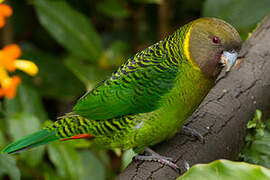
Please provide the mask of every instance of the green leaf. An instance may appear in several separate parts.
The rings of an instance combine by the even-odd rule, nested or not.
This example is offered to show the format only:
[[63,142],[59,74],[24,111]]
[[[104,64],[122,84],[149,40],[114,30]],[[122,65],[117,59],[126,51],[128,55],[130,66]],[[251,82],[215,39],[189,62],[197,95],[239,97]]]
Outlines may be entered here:
[[58,143],[60,142],[56,142],[49,145],[48,146],[49,159],[53,162],[59,175],[60,176],[65,179],[79,179],[83,172],[83,166],[82,161],[77,151],[71,146],[64,142]]
[[2,131],[4,133],[6,129],[5,127],[6,127],[5,117],[4,112],[1,108],[0,110],[0,131]]
[[103,52],[98,63],[101,68],[104,69],[116,69],[124,63],[127,59],[126,57],[130,56],[129,55],[129,45],[123,41],[117,41],[119,40],[112,42],[108,48],[104,51]]
[[[68,141],[66,142],[59,142],[53,143],[48,146],[49,159],[52,161],[56,168],[59,176],[64,179],[69,179],[90,180],[101,180],[105,179],[105,167],[92,151],[88,150],[82,150],[78,152],[75,148],[76,146],[77,141]],[[53,179],[51,178],[50,177],[50,173],[46,173],[47,179]]]
[[263,113],[259,110],[256,110],[255,116],[254,116],[253,120],[249,121],[247,125],[247,128],[250,128],[248,129],[252,128],[257,127],[257,122],[261,122],[262,114]]
[[[3,134],[1,130],[0,131],[0,151],[2,148],[3,147],[7,144],[6,139],[5,139]],[[0,123],[2,121],[4,121],[4,119],[0,119]]]
[[47,180],[64,180],[64,179],[60,177],[55,174],[55,171],[47,169],[46,170],[45,172],[44,170],[44,179]]
[[247,127],[249,129],[255,128],[258,134],[259,133],[262,137],[263,135],[263,131],[265,127],[264,123],[262,121],[262,112],[260,110],[256,110],[256,112],[254,118],[250,121],[248,122]]
[[105,180],[105,168],[103,164],[101,162],[92,152],[93,151],[86,150],[82,150],[81,152],[80,150],[80,155],[83,162],[83,172],[81,176],[80,175],[80,180]]
[[[258,164],[268,168],[270,168],[270,127],[268,126],[266,126],[266,128],[260,130],[264,132],[256,131],[255,130],[255,134],[253,129],[253,131],[249,130],[248,132],[248,136],[246,138],[246,143],[240,154],[240,158],[247,162],[255,164]],[[270,120],[267,120],[266,123],[268,124],[270,121]]]
[[77,77],[79,79],[84,83],[87,88],[88,89],[92,89],[97,84],[102,81],[112,73],[112,71],[119,67],[120,65],[124,63],[126,59],[127,58],[124,58],[129,56],[130,49],[128,44],[122,41],[113,41],[115,42],[111,43],[109,47],[104,51],[103,52],[98,63],[98,66],[84,62],[80,61],[78,61],[78,58],[74,56],[67,56],[65,59],[65,64]]
[[253,134],[256,134],[258,136],[262,136],[264,135],[264,131],[265,125],[263,121],[262,120],[262,112],[260,110],[256,110],[256,112],[254,118],[247,123],[247,129],[251,132],[249,133],[248,134],[246,138],[247,141],[251,140],[252,141],[254,139]]
[[245,180],[245,179],[252,180],[269,180],[270,178],[270,170],[263,167],[242,162],[235,162],[227,160],[218,160],[208,164],[199,164],[194,166],[187,172],[183,175],[178,178],[177,180],[210,180],[230,180],[234,179]]
[[16,164],[16,161],[12,156],[4,154],[0,154],[0,179],[2,179],[1,176],[7,174],[11,180],[20,180],[20,172]]
[[85,63],[78,61],[77,62],[77,58],[73,56],[69,56],[65,58],[65,64],[77,77],[79,79],[84,83],[87,88],[88,89],[92,89],[96,84],[105,79],[105,77],[109,75],[110,73],[110,71],[105,71],[95,66]]
[[270,11],[270,1],[268,0],[262,0],[258,1],[250,0],[228,0],[224,1],[210,0],[206,0],[203,7],[203,16],[208,17],[217,17],[222,19],[226,21],[231,24],[239,31],[242,38],[245,39],[247,38],[249,32],[251,32],[253,28],[255,28],[257,23],[263,19],[263,17],[267,15]]
[[27,112],[34,115],[35,116],[40,120],[43,122],[44,121],[48,119],[48,118],[42,103],[41,98],[37,91],[30,85],[23,83],[19,86],[18,92],[15,98],[11,99],[5,99],[5,103],[6,111],[8,118],[9,118],[18,112]]
[[59,176],[56,172],[55,167],[48,163],[44,163],[42,164],[42,168],[41,168],[43,173],[44,179],[47,180],[65,180],[65,179]]
[[103,1],[99,1],[96,6],[97,10],[104,14],[105,15],[109,17],[118,18],[124,18],[128,16],[129,14],[130,13],[126,10],[124,5],[125,1],[113,0],[105,0]]
[[38,92],[42,95],[50,98],[54,98],[68,100],[73,99],[78,96],[83,92],[85,87],[75,75],[66,67],[64,63],[63,58],[55,56],[46,52],[46,53],[28,44],[24,44],[23,49],[23,58],[30,59],[37,64],[39,68],[39,72],[34,79],[34,84],[38,88]]
[[88,59],[93,62],[98,60],[102,50],[102,45],[101,40],[97,33],[90,23],[90,19],[89,19],[82,14],[73,9],[66,1],[60,0],[34,0],[33,3],[35,5],[40,23],[41,23],[46,30],[63,46],[69,51],[75,55],[83,58]]
[[[32,114],[27,113],[29,112],[22,112],[15,114],[10,118],[8,120],[8,133],[11,137],[13,141],[17,140],[38,130],[41,128],[41,124],[39,119],[35,116]],[[44,146],[43,146],[27,151],[21,152],[19,155],[29,166],[34,167],[38,165],[41,161],[44,154]]]

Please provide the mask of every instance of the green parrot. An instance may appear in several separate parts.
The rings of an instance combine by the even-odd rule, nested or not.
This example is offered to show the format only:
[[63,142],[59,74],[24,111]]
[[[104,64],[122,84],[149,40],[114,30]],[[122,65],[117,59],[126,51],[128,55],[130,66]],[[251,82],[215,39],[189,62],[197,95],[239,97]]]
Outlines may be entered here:
[[54,123],[7,146],[3,151],[5,153],[12,153],[37,146],[60,140],[87,138],[91,139],[92,143],[104,148],[110,149],[115,148],[128,149],[133,148],[134,152],[141,153],[146,150],[150,155],[148,156],[138,155],[136,159],[143,160],[155,160],[171,166],[176,167],[169,158],[159,155],[148,148],[148,147],[172,137],[184,124],[187,119],[195,110],[213,86],[218,75],[225,65],[228,72],[235,62],[242,43],[238,32],[230,25],[222,20],[215,18],[200,18],[189,23],[181,27],[175,32],[166,38],[136,54],[130,58],[114,73],[108,78],[83,96],[79,100],[73,109],[73,112],[61,117]]

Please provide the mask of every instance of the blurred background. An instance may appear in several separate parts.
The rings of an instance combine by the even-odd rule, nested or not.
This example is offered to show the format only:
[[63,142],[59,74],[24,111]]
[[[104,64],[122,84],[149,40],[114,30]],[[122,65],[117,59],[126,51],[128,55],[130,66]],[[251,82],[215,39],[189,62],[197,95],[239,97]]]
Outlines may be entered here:
[[[57,117],[71,111],[72,107],[78,98],[88,90],[92,88],[100,81],[106,78],[124,62],[135,53],[160,40],[176,30],[181,26],[199,17],[218,17],[230,23],[240,32],[242,39],[246,40],[251,32],[257,25],[270,11],[270,0],[264,0],[182,0],[64,0],[11,0],[3,2],[13,9],[13,15],[7,18],[5,26],[0,29],[0,49],[11,43],[17,43],[22,51],[21,59],[29,59],[38,66],[39,72],[36,76],[32,77],[18,71],[9,74],[18,76],[22,79],[15,97],[11,98],[0,97],[0,150],[9,143],[41,128],[51,121],[55,121]],[[133,155],[131,151],[123,152],[117,149],[113,151],[105,151],[92,146],[87,140],[77,140],[51,144],[45,147],[41,147],[12,156],[0,154],[0,179],[53,179],[95,180],[114,179],[129,163]],[[254,155],[242,154],[241,158],[247,161],[259,163],[257,149]],[[267,156],[264,162],[270,162]],[[254,160],[253,156],[257,158],[258,161]],[[246,150],[252,146],[248,145]]]

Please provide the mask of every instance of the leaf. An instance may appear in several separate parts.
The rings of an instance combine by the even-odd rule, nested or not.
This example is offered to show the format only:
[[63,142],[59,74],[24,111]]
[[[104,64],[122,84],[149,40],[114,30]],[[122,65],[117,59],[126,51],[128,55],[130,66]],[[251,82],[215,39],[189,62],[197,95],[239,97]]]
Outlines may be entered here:
[[[35,116],[26,112],[20,112],[16,114],[15,114],[9,119],[8,120],[8,134],[11,136],[13,141],[17,140],[38,130],[42,127],[41,126],[39,119]],[[43,146],[27,151],[22,152],[18,155],[25,161],[26,161],[29,166],[34,167],[38,165],[41,161],[44,154],[44,146]]]
[[44,171],[44,179],[47,180],[64,180],[64,179],[58,176],[56,176],[55,171],[51,170],[46,169],[48,170]]
[[[5,117],[4,113],[6,113],[2,110],[4,109],[0,107],[0,126],[0,131],[5,132],[6,128],[5,130]],[[0,105],[1,107],[2,103],[0,103]]]
[[113,0],[102,0],[104,1],[99,1],[96,6],[97,10],[104,14],[105,15],[109,17],[118,18],[124,18],[128,16],[129,14],[129,13],[125,8],[123,3],[125,3],[125,1]]
[[195,179],[204,180],[222,180],[237,179],[242,180],[246,179],[251,180],[269,180],[270,178],[270,170],[263,167],[242,162],[235,162],[227,160],[217,160],[209,164],[199,164],[194,166],[187,172],[183,175],[178,178],[177,180],[191,180]]
[[[75,148],[76,146],[77,141],[69,141],[65,142],[58,142],[50,144],[48,147],[49,158],[53,163],[56,167],[59,176],[64,179],[68,179],[91,180],[101,180],[105,179],[105,168],[104,166],[99,159],[95,156],[93,152],[89,150],[82,150],[78,152]],[[47,173],[47,179],[51,179],[49,173]]]
[[[6,120],[8,129],[8,133],[13,141],[23,137],[40,129],[41,127],[41,122],[46,120],[48,118],[43,106],[39,95],[36,90],[29,85],[22,83],[19,87],[17,96],[13,99],[5,99],[5,103],[7,118]],[[38,165],[42,159],[44,152],[44,147],[40,147],[33,150],[20,153],[19,155],[29,166],[34,167]]]
[[43,163],[42,165],[42,169],[43,175],[45,180],[66,180],[58,175],[57,174],[55,168],[55,167],[48,163]]
[[92,89],[96,84],[105,79],[105,77],[109,75],[110,73],[110,71],[105,71],[99,68],[92,65],[87,64],[79,61],[77,61],[77,58],[73,56],[69,56],[65,58],[65,64],[78,78],[79,79],[84,83],[87,88],[88,89]]
[[66,67],[62,58],[40,50],[34,47],[29,44],[24,44],[23,49],[23,58],[30,59],[36,63],[39,68],[39,72],[35,78],[34,83],[38,89],[39,93],[43,96],[53,98],[68,100],[73,99],[78,96],[84,91],[85,87],[75,75]]
[[263,122],[262,121],[262,112],[260,110],[256,110],[256,112],[254,118],[250,121],[248,122],[247,127],[249,129],[250,129],[254,128],[259,135],[263,136],[265,126]]
[[129,53],[129,45],[123,41],[121,41],[117,40],[117,41],[112,42],[108,48],[104,51],[103,52],[98,63],[100,68],[109,70],[110,69],[116,69],[121,65],[127,60],[126,57],[128,57]]
[[73,9],[66,1],[60,0],[34,0],[33,3],[36,8],[38,16],[40,22],[43,26],[55,39],[59,43],[69,51],[75,55],[89,60],[93,62],[98,60],[102,50],[102,45],[100,37],[90,23],[90,20],[82,14]]
[[[252,133],[249,129],[248,134],[248,136],[246,138],[246,143],[240,154],[240,158],[247,162],[264,166],[265,167],[270,168],[270,127],[268,126],[266,126],[266,128],[261,130],[264,132],[262,133],[259,131],[255,131],[255,135],[253,130]],[[267,120],[266,123],[267,124],[270,122],[270,120]]]
[[80,61],[79,62],[77,57],[73,56],[67,56],[65,59],[65,65],[84,83],[87,88],[88,89],[92,89],[97,84],[102,81],[112,73],[112,71],[119,67],[120,65],[124,63],[126,59],[127,58],[124,58],[129,56],[129,45],[126,43],[122,41],[113,41],[115,42],[111,43],[109,47],[104,51],[103,52],[98,63],[98,66],[93,65],[85,62]]
[[228,0],[224,1],[210,0],[206,0],[203,7],[203,16],[208,17],[217,17],[222,19],[226,21],[231,24],[239,31],[242,38],[245,39],[247,38],[249,32],[251,32],[253,28],[255,28],[257,23],[263,19],[263,17],[267,15],[270,11],[270,1],[268,0],[262,0],[258,1],[250,0]]
[[6,131],[6,126],[4,114],[2,106],[2,102],[0,102],[0,152],[1,150],[7,143],[5,136],[4,138],[4,134]]
[[[4,144],[5,146],[7,142],[6,143],[6,139],[5,139],[3,134],[1,130],[0,131],[0,152],[3,146],[4,148]],[[0,119],[0,123],[2,121],[4,121],[4,119]]]
[[41,98],[37,91],[30,85],[23,83],[19,86],[18,92],[15,98],[11,99],[5,99],[5,103],[6,111],[8,118],[9,118],[18,112],[27,112],[34,115],[35,116],[40,120],[43,122],[44,121],[48,119],[48,118],[42,103]]
[[11,156],[6,154],[0,154],[0,179],[2,179],[1,176],[5,174],[7,174],[11,180],[20,180],[20,172],[16,164],[16,160]]
[[81,152],[80,150],[80,155],[83,162],[83,172],[80,178],[80,180],[105,180],[105,168],[104,166],[98,158],[94,155],[92,151],[86,150],[82,150]]
[[53,163],[54,164],[59,175],[60,176],[65,179],[79,179],[83,172],[83,166],[82,161],[79,155],[75,149],[67,143],[62,142],[62,143],[57,142],[49,145],[48,146],[48,152],[49,158]]
[[257,123],[260,122],[262,122],[261,117],[262,119],[262,112],[260,110],[256,110],[256,112],[254,118],[250,121],[248,122],[247,127],[248,128],[250,129],[251,128],[257,127]]

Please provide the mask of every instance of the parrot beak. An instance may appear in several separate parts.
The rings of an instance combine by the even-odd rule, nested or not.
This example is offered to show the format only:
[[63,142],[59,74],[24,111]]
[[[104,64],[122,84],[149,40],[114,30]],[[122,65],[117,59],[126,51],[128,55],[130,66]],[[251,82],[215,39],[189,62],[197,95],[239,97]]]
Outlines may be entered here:
[[238,53],[234,51],[228,52],[230,51],[223,51],[220,62],[221,62],[223,66],[226,66],[226,72],[230,71],[230,70],[235,63],[238,56]]

